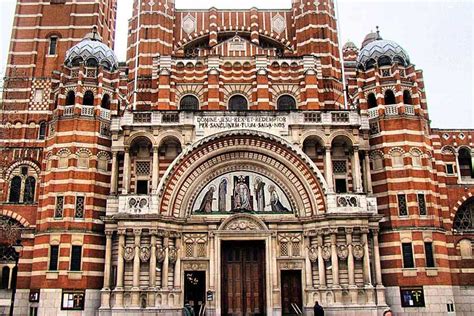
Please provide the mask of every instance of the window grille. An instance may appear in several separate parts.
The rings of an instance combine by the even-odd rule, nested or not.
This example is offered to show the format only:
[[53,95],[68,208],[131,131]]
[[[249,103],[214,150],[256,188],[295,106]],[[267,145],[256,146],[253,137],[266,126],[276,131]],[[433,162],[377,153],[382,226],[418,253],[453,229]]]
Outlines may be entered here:
[[331,113],[332,122],[335,123],[348,123],[349,121],[349,113],[343,112],[334,112],[336,113]]
[[134,113],[133,115],[133,119],[134,123],[139,123],[137,124],[144,123],[151,123],[151,113]]
[[406,195],[404,194],[399,194],[397,195],[398,199],[398,204],[399,212],[399,216],[407,216],[408,214],[407,206]]
[[461,207],[458,211],[455,216],[453,225],[454,229],[461,231],[466,230],[470,230],[474,229],[473,221],[474,215],[474,203],[472,199],[466,204],[467,205]]
[[186,243],[185,246],[185,256],[188,257],[194,257],[194,243]]
[[85,201],[85,197],[83,196],[78,196],[76,197],[75,212],[75,218],[84,218]]
[[59,248],[59,245],[51,245],[50,248],[50,256],[49,267],[49,271],[57,271],[58,269]]
[[280,255],[283,256],[289,256],[288,242],[280,242]]
[[381,72],[382,77],[390,77],[391,73],[391,70],[389,69],[382,69]]
[[346,174],[347,170],[347,165],[345,160],[334,160],[333,163],[333,173],[338,174]]
[[149,176],[151,172],[151,166],[149,161],[137,161],[136,164],[136,175],[139,176]]
[[417,197],[418,197],[418,201],[419,213],[421,215],[427,215],[426,203],[425,199],[425,195],[423,194],[418,194]]
[[61,218],[63,217],[64,201],[64,196],[58,196],[56,199],[55,213],[54,216],[56,218]]
[[296,241],[292,242],[292,256],[300,256],[300,243],[299,241]]
[[178,123],[179,121],[179,114],[177,113],[164,113],[162,116],[162,123],[166,124],[167,123]]
[[317,112],[306,112],[308,113],[304,113],[304,122],[307,123],[321,123],[322,121],[321,113]]
[[412,244],[411,242],[409,243],[402,243],[403,263],[403,267],[406,268],[414,268],[414,264],[413,253]]
[[81,264],[82,250],[82,246],[79,246],[73,245],[71,249],[71,259],[70,270],[73,271],[81,271]]
[[206,257],[206,244],[202,242],[197,244],[197,253],[198,251],[197,256],[200,257]]

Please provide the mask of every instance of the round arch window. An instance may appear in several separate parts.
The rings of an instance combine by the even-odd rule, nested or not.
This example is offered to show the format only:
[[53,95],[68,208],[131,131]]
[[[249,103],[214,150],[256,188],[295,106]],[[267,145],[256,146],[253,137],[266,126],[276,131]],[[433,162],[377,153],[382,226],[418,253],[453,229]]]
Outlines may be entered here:
[[240,95],[233,95],[229,100],[229,110],[232,111],[241,111],[248,110],[248,103],[246,98]]
[[277,109],[280,111],[286,111],[295,110],[296,108],[296,102],[294,98],[292,96],[288,95],[283,95],[279,97],[277,101]]
[[189,111],[194,111],[199,109],[199,101],[196,96],[191,95],[187,95],[183,97],[180,102],[180,110]]

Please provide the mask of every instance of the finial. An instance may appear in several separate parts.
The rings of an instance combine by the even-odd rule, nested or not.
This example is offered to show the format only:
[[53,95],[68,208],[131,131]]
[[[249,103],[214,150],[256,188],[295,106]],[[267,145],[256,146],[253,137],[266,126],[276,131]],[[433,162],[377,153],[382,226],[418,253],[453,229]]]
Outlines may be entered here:
[[92,39],[94,40],[96,40],[100,39],[98,37],[98,30],[97,26],[94,25],[92,29],[92,36],[93,34]]
[[376,26],[377,39],[381,39],[380,33],[379,26]]

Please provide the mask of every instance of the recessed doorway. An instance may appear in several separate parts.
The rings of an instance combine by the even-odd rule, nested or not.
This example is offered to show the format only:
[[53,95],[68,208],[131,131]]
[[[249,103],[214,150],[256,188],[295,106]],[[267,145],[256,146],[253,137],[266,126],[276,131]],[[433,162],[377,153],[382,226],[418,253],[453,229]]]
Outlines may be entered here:
[[302,301],[302,287],[301,270],[285,270],[281,272],[281,290],[282,312],[282,316],[288,316],[299,315],[302,310],[303,306]]
[[189,302],[189,303],[193,308],[196,315],[200,315],[201,310],[203,309],[206,301],[206,271],[184,271],[184,290],[185,302]]
[[237,316],[254,316],[265,315],[265,245],[264,241],[234,241],[230,242],[224,241],[222,244],[222,285],[221,289],[222,295],[222,315]]

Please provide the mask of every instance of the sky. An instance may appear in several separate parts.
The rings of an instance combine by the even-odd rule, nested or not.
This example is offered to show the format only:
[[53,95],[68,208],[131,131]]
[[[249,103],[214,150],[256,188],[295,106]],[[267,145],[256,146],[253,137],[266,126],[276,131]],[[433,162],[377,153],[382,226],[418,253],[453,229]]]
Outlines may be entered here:
[[[417,68],[423,70],[429,111],[433,128],[474,128],[474,81],[473,77],[474,25],[474,0],[337,0],[338,8],[338,23],[342,45],[349,39],[359,46],[367,33],[379,26],[382,38],[396,41],[406,49]],[[208,8],[212,6],[219,8],[249,8],[255,6],[259,8],[290,8],[292,0],[241,0],[237,2],[222,0],[176,0],[177,9],[190,8]],[[5,68],[16,0],[0,0],[0,71],[2,75]],[[118,0],[118,24],[115,50],[120,60],[125,60],[127,28],[127,21],[131,14],[132,0]]]

